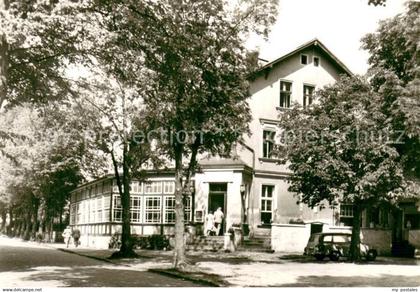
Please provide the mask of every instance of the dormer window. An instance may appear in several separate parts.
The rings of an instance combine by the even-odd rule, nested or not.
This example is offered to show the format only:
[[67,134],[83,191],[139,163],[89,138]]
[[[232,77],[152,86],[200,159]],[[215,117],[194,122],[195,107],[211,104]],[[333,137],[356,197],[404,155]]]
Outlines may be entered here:
[[315,67],[319,67],[320,62],[320,58],[319,57],[315,57],[314,55],[313,62]]
[[290,107],[291,99],[291,88],[292,84],[291,82],[281,81],[280,84],[280,108],[288,108]]
[[301,64],[303,65],[307,65],[308,63],[308,56],[303,54],[301,56]]

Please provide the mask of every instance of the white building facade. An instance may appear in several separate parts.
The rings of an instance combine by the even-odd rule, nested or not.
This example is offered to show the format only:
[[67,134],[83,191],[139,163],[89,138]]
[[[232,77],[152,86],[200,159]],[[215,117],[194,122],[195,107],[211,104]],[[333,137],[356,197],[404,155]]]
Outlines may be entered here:
[[[193,177],[195,189],[186,203],[186,220],[199,231],[207,213],[221,207],[225,215],[224,230],[233,225],[247,225],[251,233],[260,228],[268,229],[274,224],[293,224],[297,222],[316,222],[333,225],[337,211],[328,207],[322,210],[311,209],[302,204],[297,204],[297,197],[289,191],[287,179],[290,173],[286,165],[281,165],[271,152],[281,129],[279,122],[279,116],[296,102],[304,106],[310,105],[314,91],[337,81],[342,74],[351,75],[350,71],[318,40],[312,40],[286,55],[262,67],[253,77],[251,83],[249,103],[252,114],[252,120],[250,124],[251,135],[245,138],[245,142],[236,146],[230,159],[214,157],[204,158],[199,161],[201,171]],[[106,247],[111,236],[121,231],[121,208],[114,178],[110,176],[81,186],[72,193],[70,206],[70,224],[82,231],[81,239],[83,244]],[[169,234],[173,233],[174,214],[173,210],[174,178],[171,172],[151,172],[146,182],[141,183],[134,181],[131,188],[131,208],[132,230],[134,234]]]

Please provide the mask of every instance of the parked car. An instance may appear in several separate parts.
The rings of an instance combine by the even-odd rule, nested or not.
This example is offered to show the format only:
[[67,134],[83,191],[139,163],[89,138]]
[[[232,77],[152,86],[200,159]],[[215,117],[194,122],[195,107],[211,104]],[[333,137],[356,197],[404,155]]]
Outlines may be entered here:
[[[337,261],[341,257],[349,257],[351,238],[351,234],[345,233],[316,233],[312,234],[304,251],[304,255],[308,255],[313,256],[318,260],[322,260],[326,257],[330,257],[330,260]],[[367,260],[375,260],[377,255],[377,251],[364,243],[360,243],[360,252],[361,256]]]

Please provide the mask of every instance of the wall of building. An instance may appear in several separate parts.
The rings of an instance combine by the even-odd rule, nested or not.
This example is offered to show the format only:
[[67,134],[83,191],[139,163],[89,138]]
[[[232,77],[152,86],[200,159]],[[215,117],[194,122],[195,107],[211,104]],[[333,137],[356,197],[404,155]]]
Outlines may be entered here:
[[296,253],[303,254],[304,249],[309,239],[310,235],[310,224],[304,224],[300,225],[296,224],[273,224],[271,232],[271,249],[277,252],[283,252]]
[[[311,231],[311,224],[273,224],[271,234],[271,243],[273,251],[280,252],[303,253],[304,249],[308,242]],[[388,255],[391,253],[392,231],[388,229],[380,229],[362,228],[361,233],[361,241],[376,249],[379,255]],[[326,224],[323,227],[322,232],[351,233],[352,227],[337,226],[333,226]]]
[[408,235],[409,233],[408,239],[410,244],[414,245],[417,249],[420,249],[420,229],[415,229],[417,230],[409,230]]

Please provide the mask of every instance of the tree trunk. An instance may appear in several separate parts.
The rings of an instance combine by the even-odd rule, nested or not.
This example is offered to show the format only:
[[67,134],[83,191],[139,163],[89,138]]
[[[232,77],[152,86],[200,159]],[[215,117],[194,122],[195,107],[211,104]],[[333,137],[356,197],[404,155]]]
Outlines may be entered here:
[[31,237],[34,239],[36,239],[36,235],[38,228],[39,224],[38,217],[39,204],[39,199],[35,198],[34,201],[34,209],[32,215],[32,224]]
[[9,225],[7,227],[7,235],[9,236],[13,236],[14,228],[14,223],[15,225],[13,214],[13,210],[12,206],[9,206],[9,210],[8,208],[9,214]]
[[361,227],[360,229],[361,221],[361,214],[363,209],[360,203],[356,203],[354,204],[353,215],[353,223],[351,239],[350,252],[350,260],[354,262],[360,260],[360,233]]
[[185,269],[188,264],[186,260],[185,251],[184,232],[185,234],[184,213],[183,190],[182,178],[183,174],[182,155],[182,151],[179,146],[175,154],[175,239],[174,262],[174,268],[182,270]]
[[131,240],[131,227],[130,204],[130,180],[131,182],[127,158],[127,147],[128,146],[124,145],[123,162],[123,173],[122,175],[123,191],[121,195],[122,213],[122,232],[121,245],[120,252],[122,256],[126,257],[130,257],[137,256],[133,250],[133,246]]
[[135,257],[138,255],[133,251],[133,247],[131,241],[131,227],[130,204],[130,177],[128,164],[127,157],[127,146],[128,145],[124,144],[123,153],[123,167],[122,182],[118,169],[118,165],[113,151],[111,151],[111,155],[118,188],[121,200],[122,210],[122,224],[121,245],[120,250],[112,255],[113,258],[130,257]]
[[[2,107],[4,102],[6,101],[7,97],[7,89],[8,69],[9,64],[8,59],[8,45],[4,34],[0,34],[0,110]],[[0,0],[0,10],[7,10],[9,6],[9,0]]]
[[7,213],[7,209],[5,208],[3,208],[1,212],[1,216],[2,222],[0,231],[2,232],[0,233],[7,233],[6,231],[6,227]]

